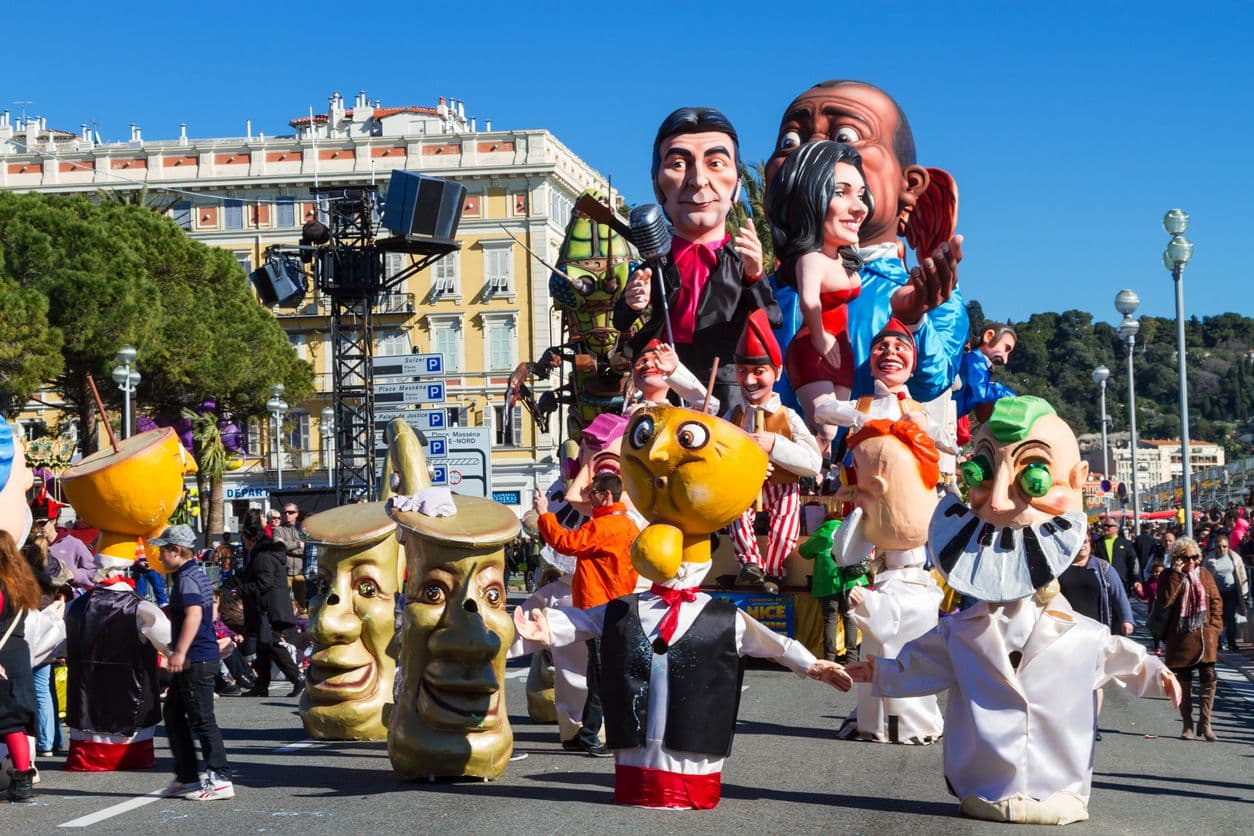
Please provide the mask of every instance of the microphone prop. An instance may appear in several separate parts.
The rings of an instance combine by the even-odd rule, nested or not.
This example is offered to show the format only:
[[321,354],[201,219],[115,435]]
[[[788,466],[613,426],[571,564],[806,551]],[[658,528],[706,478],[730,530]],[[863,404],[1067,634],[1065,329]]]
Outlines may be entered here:
[[656,204],[643,204],[632,209],[629,218],[629,239],[639,252],[642,258],[651,270],[656,283],[655,293],[659,293],[661,299],[667,338],[669,344],[674,345],[664,271],[671,247],[672,236],[661,207]]

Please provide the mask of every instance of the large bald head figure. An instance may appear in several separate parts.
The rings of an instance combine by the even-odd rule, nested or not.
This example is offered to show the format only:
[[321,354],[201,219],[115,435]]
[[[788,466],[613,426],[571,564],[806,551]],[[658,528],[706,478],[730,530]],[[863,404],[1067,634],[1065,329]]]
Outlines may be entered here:
[[854,146],[861,154],[867,189],[876,198],[877,210],[860,229],[860,242],[863,246],[894,241],[904,232],[904,223],[919,196],[927,189],[929,178],[927,171],[916,163],[914,139],[905,115],[895,101],[880,88],[864,82],[848,80],[831,80],[820,83],[798,96],[788,107],[781,121],[775,148],[766,165],[767,189],[787,156],[804,143],[815,140],[833,140]]
[[964,594],[994,603],[1016,600],[1049,583],[1072,562],[1085,536],[1082,487],[1088,476],[1088,465],[1081,460],[1076,435],[1045,400],[1030,395],[997,400],[989,419],[974,440],[972,457],[962,465],[962,477],[970,496],[970,507],[951,495],[942,501],[931,522],[928,546],[940,571],[945,574],[951,587]]

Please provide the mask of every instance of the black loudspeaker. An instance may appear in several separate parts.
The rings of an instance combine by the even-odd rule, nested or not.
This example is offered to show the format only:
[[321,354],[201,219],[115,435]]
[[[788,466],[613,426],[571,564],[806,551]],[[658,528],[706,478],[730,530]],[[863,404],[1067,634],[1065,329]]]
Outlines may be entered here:
[[298,305],[307,293],[307,278],[299,259],[292,257],[284,257],[269,260],[261,267],[251,273],[250,278],[262,303],[268,306],[278,305],[288,307]]
[[455,235],[461,216],[466,189],[462,184],[439,178],[425,176],[411,171],[393,171],[384,208],[383,225],[396,235],[408,235],[450,241]]
[[365,294],[378,291],[381,287],[382,270],[381,256],[377,250],[357,249],[331,247],[320,249],[317,253],[321,282],[320,287],[337,294]]

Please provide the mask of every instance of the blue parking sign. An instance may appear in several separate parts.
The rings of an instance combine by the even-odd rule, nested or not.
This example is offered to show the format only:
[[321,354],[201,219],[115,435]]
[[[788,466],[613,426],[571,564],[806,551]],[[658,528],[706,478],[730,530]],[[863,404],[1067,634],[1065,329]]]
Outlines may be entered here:
[[443,373],[443,354],[434,354],[428,356],[426,360],[427,373]]
[[435,486],[440,486],[447,485],[447,470],[446,466],[440,465],[432,466],[432,484]]
[[447,446],[445,438],[430,438],[428,448],[428,454],[433,457],[442,457],[446,455]]

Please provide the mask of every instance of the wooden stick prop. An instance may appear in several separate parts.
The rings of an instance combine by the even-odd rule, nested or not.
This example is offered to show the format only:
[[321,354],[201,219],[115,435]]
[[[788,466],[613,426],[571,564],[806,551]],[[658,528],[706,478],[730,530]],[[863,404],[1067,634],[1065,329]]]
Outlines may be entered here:
[[[754,407],[753,424],[755,433],[762,433],[765,429],[765,412],[763,409]],[[761,490],[754,502],[754,511],[760,512],[764,510],[764,504],[763,493]]]
[[709,413],[710,400],[712,396],[713,387],[715,383],[717,373],[719,366],[719,358],[716,356],[713,361],[710,375],[707,383],[706,396],[703,403],[701,411],[707,414]]
[[504,224],[499,224],[504,232],[544,266],[567,281],[573,284],[573,280],[565,273],[556,267],[551,265],[531,249],[522,241],[512,234]]
[[120,448],[114,432],[106,412],[92,375],[88,372],[86,379],[88,384],[101,419],[105,428],[110,442],[115,453],[120,453]]

